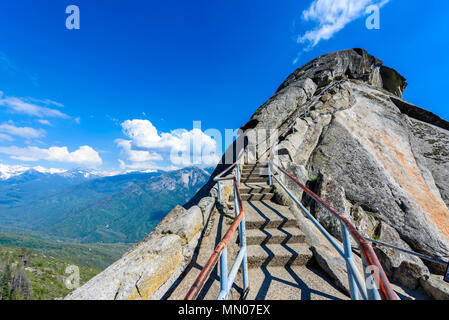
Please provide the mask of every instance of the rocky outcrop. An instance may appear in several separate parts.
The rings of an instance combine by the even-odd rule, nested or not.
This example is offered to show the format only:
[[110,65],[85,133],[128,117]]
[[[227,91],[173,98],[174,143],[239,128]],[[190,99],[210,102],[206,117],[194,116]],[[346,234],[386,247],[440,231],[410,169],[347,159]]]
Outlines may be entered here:
[[384,89],[400,97],[407,85],[404,78],[399,73],[392,69],[384,66],[382,61],[370,55],[363,49],[352,49],[326,54],[312,61],[301,67],[291,74],[278,90],[278,92],[293,85],[297,85],[299,81],[311,81],[319,87],[323,87],[329,84],[333,81],[346,77],[363,81],[377,88]]
[[174,234],[180,237],[183,243],[185,244],[189,243],[202,227],[203,225],[203,216],[201,211],[198,206],[194,206],[188,211],[184,212],[177,217],[163,232],[163,234]]
[[[364,236],[372,238],[381,237],[393,244],[425,254],[447,260],[449,256],[449,123],[429,112],[404,101],[401,96],[407,85],[405,78],[362,49],[351,49],[324,55],[297,69],[280,87],[277,93],[254,114],[249,123],[242,128],[246,133],[258,129],[278,129],[278,136],[273,140],[255,138],[249,143],[258,145],[258,155],[266,158],[271,145],[276,142],[276,156],[286,169],[352,221]],[[393,280],[409,288],[416,288],[429,274],[429,267],[432,273],[443,274],[445,267],[379,247],[375,248],[387,272]],[[286,178],[279,176],[335,238],[341,239],[339,222],[326,211],[317,206]]]

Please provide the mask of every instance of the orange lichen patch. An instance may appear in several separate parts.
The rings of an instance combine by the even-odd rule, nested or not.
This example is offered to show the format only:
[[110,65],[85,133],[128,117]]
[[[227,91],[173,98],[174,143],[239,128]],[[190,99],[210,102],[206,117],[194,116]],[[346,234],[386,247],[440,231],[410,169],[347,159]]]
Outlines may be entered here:
[[442,200],[439,196],[432,192],[426,183],[411,151],[406,144],[402,144],[402,149],[397,146],[401,145],[400,137],[393,137],[385,131],[378,135],[376,140],[381,141],[388,150],[381,150],[376,147],[376,155],[380,161],[384,164],[386,170],[389,171],[405,192],[407,192],[415,201],[424,214],[426,214],[442,232],[449,241],[449,212]]
[[382,120],[363,104],[358,104],[353,109],[343,111],[338,114],[339,121],[351,132],[354,137],[358,137],[363,145],[373,153],[386,170],[409,196],[414,199],[419,208],[435,225],[449,242],[449,211],[439,195],[432,191],[426,183],[416,162],[408,141],[393,131],[380,130],[384,125]]

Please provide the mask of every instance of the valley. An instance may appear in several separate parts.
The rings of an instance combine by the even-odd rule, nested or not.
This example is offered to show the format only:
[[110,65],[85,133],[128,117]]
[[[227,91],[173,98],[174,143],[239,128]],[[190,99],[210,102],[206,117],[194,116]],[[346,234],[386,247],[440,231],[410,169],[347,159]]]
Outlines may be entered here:
[[202,169],[194,167],[172,171],[134,172],[112,175],[79,169],[68,171],[49,172],[41,169],[19,169],[6,171],[4,165],[0,174],[0,283],[3,279],[3,297],[10,299],[57,299],[71,292],[64,283],[66,266],[75,265],[80,268],[81,284],[85,282],[120,258],[130,247],[145,237],[174,206],[187,202],[209,179],[211,169]]

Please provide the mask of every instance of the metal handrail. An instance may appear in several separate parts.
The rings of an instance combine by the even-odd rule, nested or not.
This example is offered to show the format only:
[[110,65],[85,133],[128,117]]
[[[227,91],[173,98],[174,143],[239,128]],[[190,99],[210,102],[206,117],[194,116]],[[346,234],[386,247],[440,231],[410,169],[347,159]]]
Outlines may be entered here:
[[240,151],[240,152],[239,156],[238,156],[236,161],[230,166],[214,178],[214,181],[218,181],[222,180],[222,177],[237,165],[238,165],[238,162],[240,162],[241,158],[247,149],[249,147],[247,147]]
[[[317,202],[323,206],[336,217],[337,217],[342,224],[343,238],[345,238],[345,230],[349,231],[352,236],[359,246],[364,263],[368,266],[373,266],[377,269],[379,278],[379,287],[374,290],[368,290],[369,298],[381,298],[385,300],[399,300],[390,283],[372,247],[358,231],[354,225],[345,217],[339,212],[310,190],[290,174],[271,160],[271,153],[269,157],[269,175],[271,175],[271,164],[277,168],[299,186],[310,196]],[[348,239],[343,239],[345,246],[345,253],[341,250],[337,250],[345,259],[347,263],[349,280],[351,288],[351,295],[354,297],[358,297],[353,287],[355,281],[361,290],[362,289],[359,283],[353,277],[356,270],[350,265],[351,263],[347,256],[350,252],[351,248]],[[286,188],[282,183],[280,183],[299,206],[303,207]],[[324,233],[325,229],[307,212],[309,217],[311,217],[321,226],[320,231]],[[324,234],[329,241],[330,239],[329,234]],[[371,269],[368,273],[372,273]],[[278,182],[281,182],[275,177]],[[366,271],[364,276],[367,276]],[[363,296],[363,290],[361,292]]]
[[413,255],[425,260],[436,263],[446,266],[449,266],[449,262],[438,258],[425,255],[412,251],[396,246],[377,240],[372,239],[365,237],[365,241],[366,240],[373,243],[377,245],[383,246],[396,250],[401,251],[408,254]]
[[[210,257],[185,297],[185,300],[196,300],[210,275],[220,259],[220,279],[221,289],[217,300],[222,300],[226,299],[231,289],[240,266],[242,266],[244,293],[245,295],[249,289],[249,284],[247,258],[245,213],[239,188],[240,178],[240,172],[238,163],[244,153],[243,151],[238,157],[237,161],[215,178],[213,179],[218,182],[218,196],[221,200],[220,180],[233,180],[234,194],[234,199],[236,218]],[[239,253],[229,274],[228,272],[227,259],[227,246],[231,238],[234,234],[238,227],[239,231],[240,243],[241,247]],[[237,166],[237,176],[233,176],[223,177],[228,171]]]

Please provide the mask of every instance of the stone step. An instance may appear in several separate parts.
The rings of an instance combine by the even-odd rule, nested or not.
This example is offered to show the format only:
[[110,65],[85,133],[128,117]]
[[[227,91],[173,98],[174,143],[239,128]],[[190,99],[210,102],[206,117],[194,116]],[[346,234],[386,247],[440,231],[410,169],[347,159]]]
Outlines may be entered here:
[[269,266],[279,266],[302,265],[306,265],[311,260],[313,255],[307,244],[302,243],[298,244],[285,244],[255,245],[248,245],[247,249],[248,259],[248,264],[249,268],[257,268]]
[[258,183],[254,184],[242,184],[239,188],[241,194],[260,193],[271,193],[274,191],[274,187],[269,185],[266,183]]
[[253,177],[249,178],[241,178],[241,183],[253,183],[268,182],[268,177]]
[[[274,194],[272,193],[249,193],[251,194],[245,193],[241,193],[241,197],[243,201],[253,201],[270,200],[273,198]],[[234,201],[234,197],[232,194],[229,198],[229,201]]]
[[264,170],[268,170],[268,166],[266,165],[262,165],[248,166],[246,165],[242,167],[242,171],[255,171]]
[[244,166],[241,168],[243,172],[244,171],[250,171],[267,170],[268,168],[268,166],[266,165],[259,165],[255,166]]
[[265,174],[251,173],[247,173],[249,174],[242,173],[241,175],[241,179],[254,178],[261,177],[265,177],[263,178],[268,179],[268,175],[267,173]]
[[266,167],[256,166],[258,167],[244,167],[240,170],[243,172],[268,172],[268,167],[264,166]]
[[282,206],[272,202],[273,201],[244,201],[243,205],[246,215],[246,225],[248,230],[253,229],[274,228],[278,228],[297,227],[297,223],[296,218],[291,212],[288,207]]
[[240,180],[242,180],[250,178],[263,178],[267,180],[268,180],[268,173],[264,174],[255,173],[251,173],[247,174],[243,173],[240,176]]
[[298,300],[350,300],[350,298],[341,292],[336,286],[332,284],[332,280],[324,273],[320,270],[310,266],[292,266],[288,267],[277,267],[255,268],[249,269],[250,289],[246,298],[247,301],[260,300],[289,300],[293,301]]
[[248,245],[256,245],[277,244],[304,243],[306,238],[305,234],[297,227],[289,227],[291,228],[273,229],[255,229],[247,230],[246,236]]
[[254,163],[245,163],[244,166],[266,166],[268,162],[266,161],[258,161]]

